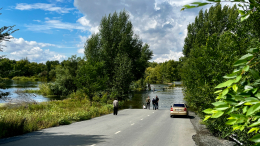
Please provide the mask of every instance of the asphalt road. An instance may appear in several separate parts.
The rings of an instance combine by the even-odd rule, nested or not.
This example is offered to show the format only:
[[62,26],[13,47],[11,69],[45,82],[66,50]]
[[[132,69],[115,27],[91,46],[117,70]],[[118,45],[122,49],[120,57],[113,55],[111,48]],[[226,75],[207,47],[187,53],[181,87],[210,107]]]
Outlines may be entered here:
[[157,110],[135,109],[126,109],[124,110],[120,110],[117,115],[110,114],[95,118],[85,121],[73,123],[74,124],[50,128],[20,136],[0,140],[0,145],[7,146],[81,146],[85,145],[92,146],[171,146],[196,146],[191,136],[196,133],[190,121],[190,118],[180,117],[174,118],[170,118],[169,114],[169,110]]

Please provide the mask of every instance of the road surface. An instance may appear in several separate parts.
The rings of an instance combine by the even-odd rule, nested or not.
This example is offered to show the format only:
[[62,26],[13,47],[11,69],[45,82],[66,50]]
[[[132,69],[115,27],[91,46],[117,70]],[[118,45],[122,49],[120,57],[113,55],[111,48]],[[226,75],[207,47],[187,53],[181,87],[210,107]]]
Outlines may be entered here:
[[91,146],[171,146],[196,146],[191,136],[196,133],[190,121],[190,118],[180,117],[174,118],[170,118],[169,114],[169,110],[161,110],[133,109],[126,109],[124,110],[120,110],[117,115],[110,114],[84,121],[62,126],[45,129],[20,136],[0,140],[0,145],[7,146],[86,146],[84,145]]

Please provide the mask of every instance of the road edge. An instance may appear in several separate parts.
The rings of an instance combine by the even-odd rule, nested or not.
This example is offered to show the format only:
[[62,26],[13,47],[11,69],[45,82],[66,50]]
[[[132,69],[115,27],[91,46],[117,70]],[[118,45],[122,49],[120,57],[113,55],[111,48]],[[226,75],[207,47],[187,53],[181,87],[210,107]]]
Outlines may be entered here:
[[196,114],[193,112],[189,111],[190,120],[196,132],[196,134],[192,136],[192,138],[194,141],[196,145],[201,146],[233,146],[237,144],[235,142],[222,139],[221,139],[218,137],[213,136],[210,132],[205,125],[201,125],[200,122],[201,118]]

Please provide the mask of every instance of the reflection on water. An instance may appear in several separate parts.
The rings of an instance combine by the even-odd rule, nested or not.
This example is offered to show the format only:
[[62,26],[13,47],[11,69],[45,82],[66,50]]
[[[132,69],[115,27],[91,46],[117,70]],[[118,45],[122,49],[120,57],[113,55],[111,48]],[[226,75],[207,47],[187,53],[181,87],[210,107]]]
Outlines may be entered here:
[[[164,90],[163,91],[163,87],[167,87],[169,85],[163,84],[151,84],[151,88],[156,90],[154,91],[148,91],[134,92],[129,95],[130,101],[126,102],[123,106],[123,108],[138,109],[142,109],[146,99],[149,96],[152,102],[152,98],[158,96],[159,98],[159,109],[170,109],[171,104],[174,103],[185,103],[183,99],[182,87],[176,87],[172,89]],[[10,98],[4,98],[8,100],[1,100],[0,98],[0,103],[3,103],[17,99],[19,96],[16,91],[19,90],[32,89],[34,90],[39,89],[38,85],[44,82],[38,81],[11,81],[13,80],[6,82],[7,86],[7,89],[0,89],[1,92],[9,95],[6,97],[12,97]],[[51,100],[52,98],[47,98],[41,95],[30,93],[26,93],[28,97],[29,97],[33,100],[38,102],[42,102]],[[180,82],[175,82],[176,85],[180,84]],[[58,99],[54,96],[53,99]],[[150,108],[151,110],[152,108],[152,103]]]
[[[0,89],[0,90],[2,93],[3,94],[7,94],[9,95],[4,98],[0,99],[0,103],[2,103],[9,102],[18,98],[19,96],[20,98],[19,94],[16,93],[17,90],[21,90],[30,89],[35,90],[39,89],[38,86],[40,84],[44,82],[38,81],[21,81],[13,80],[9,80],[5,82],[7,88],[5,89]],[[27,93],[26,96],[31,99],[38,102],[49,101],[49,99],[41,95],[31,93]]]
[[[152,89],[155,88],[155,91],[148,91],[134,92],[130,95],[130,101],[125,103],[123,107],[123,108],[138,109],[143,109],[143,104],[147,103],[145,101],[148,96],[149,96],[152,102],[152,98],[155,98],[156,96],[157,95],[159,99],[159,109],[170,109],[171,104],[174,103],[185,103],[184,99],[183,98],[182,87],[176,87],[172,89],[164,90],[163,91],[163,87],[167,87],[169,85],[163,84],[152,84],[151,87]],[[152,109],[152,104],[150,104],[150,109]],[[176,84],[180,84],[178,81]]]

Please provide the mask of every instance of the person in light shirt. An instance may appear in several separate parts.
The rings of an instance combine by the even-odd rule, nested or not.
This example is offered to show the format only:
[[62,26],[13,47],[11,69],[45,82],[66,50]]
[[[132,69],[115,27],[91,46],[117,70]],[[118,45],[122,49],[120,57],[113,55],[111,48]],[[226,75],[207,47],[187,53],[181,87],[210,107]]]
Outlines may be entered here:
[[116,98],[113,102],[114,111],[114,115],[117,115],[118,111],[118,100]]

